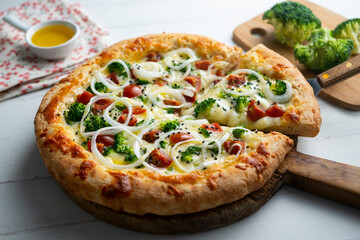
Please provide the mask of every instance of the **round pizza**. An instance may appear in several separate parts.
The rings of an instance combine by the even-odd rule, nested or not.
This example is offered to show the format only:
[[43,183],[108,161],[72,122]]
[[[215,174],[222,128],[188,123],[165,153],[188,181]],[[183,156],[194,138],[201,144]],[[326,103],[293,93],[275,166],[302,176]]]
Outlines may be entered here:
[[285,135],[314,136],[318,133],[321,123],[320,111],[312,90],[302,75],[289,61],[262,45],[258,45],[243,56],[240,48],[227,46],[215,40],[202,36],[186,34],[158,34],[122,41],[108,48],[73,71],[69,76],[62,80],[45,95],[35,119],[35,131],[41,155],[49,171],[62,187],[77,197],[117,211],[140,215],[150,213],[158,215],[186,214],[214,208],[221,205],[233,202],[262,187],[271,176],[293,146],[293,141]]

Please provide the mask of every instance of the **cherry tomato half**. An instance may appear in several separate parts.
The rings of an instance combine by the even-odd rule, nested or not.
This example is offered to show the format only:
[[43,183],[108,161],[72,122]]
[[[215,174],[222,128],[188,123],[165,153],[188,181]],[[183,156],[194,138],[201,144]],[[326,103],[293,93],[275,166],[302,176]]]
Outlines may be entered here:
[[221,131],[219,132],[223,131],[221,127],[218,123],[214,123],[210,124],[206,124],[202,125],[202,129],[203,128],[207,130],[214,131]]
[[265,111],[261,105],[260,105],[253,99],[250,103],[248,107],[247,114],[247,116],[250,120],[255,122],[256,121],[266,116],[266,115]]
[[154,149],[150,154],[147,160],[148,163],[153,166],[159,168],[167,168],[172,162],[172,160],[166,153],[159,149]]
[[91,98],[95,96],[95,95],[87,91],[84,91],[83,93],[77,96],[77,101],[80,103],[85,104],[85,105],[89,103]]
[[187,133],[175,133],[170,136],[170,142],[171,144],[175,144],[179,142],[185,141],[193,138],[192,135],[191,135]]
[[140,96],[142,94],[142,90],[141,87],[135,84],[130,84],[132,85],[129,85],[124,88],[123,95],[125,97],[132,98]]

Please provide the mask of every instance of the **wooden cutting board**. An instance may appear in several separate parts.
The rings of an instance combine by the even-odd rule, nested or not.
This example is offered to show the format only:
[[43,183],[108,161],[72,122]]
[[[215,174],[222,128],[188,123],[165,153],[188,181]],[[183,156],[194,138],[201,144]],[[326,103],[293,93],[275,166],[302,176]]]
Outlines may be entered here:
[[[295,145],[284,161],[262,188],[233,203],[220,206],[212,209],[190,214],[183,215],[161,216],[150,214],[139,216],[122,212],[117,212],[89,201],[78,198],[67,190],[63,189],[70,198],[81,207],[90,213],[105,221],[118,226],[136,231],[165,234],[185,233],[205,231],[225,226],[233,223],[253,213],[268,201],[281,187],[285,183],[333,200],[358,208],[360,208],[360,167],[352,166],[303,154],[296,151],[296,144]],[[293,139],[297,142],[297,138]]]
[[[303,74],[307,78],[313,78],[318,74],[306,68],[294,59],[293,49],[279,42],[275,39],[273,26],[262,20],[263,13],[254,18],[240,25],[234,29],[233,36],[234,39],[243,49],[248,50],[259,43],[261,43],[285,57],[293,63]],[[336,83],[320,91],[319,96],[329,101],[347,109],[359,111],[360,109],[360,73],[342,82]],[[310,8],[313,12],[322,22],[322,27],[333,29],[340,23],[347,19],[342,16],[311,2],[303,0],[295,0],[295,1],[305,5]]]

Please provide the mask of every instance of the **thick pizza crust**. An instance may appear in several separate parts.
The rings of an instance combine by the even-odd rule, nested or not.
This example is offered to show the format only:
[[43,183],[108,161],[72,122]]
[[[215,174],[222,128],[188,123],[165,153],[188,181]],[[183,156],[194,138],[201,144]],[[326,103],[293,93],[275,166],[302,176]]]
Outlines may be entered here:
[[316,136],[320,130],[321,123],[322,121],[319,107],[312,88],[301,73],[292,63],[282,56],[259,43],[258,45],[249,50],[240,60],[240,68],[249,68],[260,72],[273,79],[288,80],[292,85],[294,94],[290,101],[292,106],[282,117],[280,126],[274,126],[261,130],[268,131],[278,131],[285,134],[310,137]]
[[107,49],[77,69],[66,78],[62,80],[45,95],[35,118],[35,131],[40,153],[49,171],[63,187],[80,198],[97,203],[115,210],[141,215],[148,213],[163,215],[184,214],[208,209],[238,200],[247,194],[258,189],[267,181],[291,148],[293,144],[292,140],[282,134],[274,132],[263,135],[263,143],[256,149],[248,155],[242,155],[237,159],[221,166],[215,166],[203,171],[197,171],[186,174],[167,176],[160,175],[146,170],[134,170],[120,171],[110,170],[104,167],[95,159],[93,155],[74,141],[74,132],[67,126],[62,113],[85,88],[91,75],[110,60],[114,58],[122,58],[131,61],[135,61],[143,57],[150,51],[158,51],[163,52],[182,47],[192,47],[201,58],[224,60],[237,64],[241,54],[241,49],[235,47],[231,48],[214,40],[204,37],[185,34],[160,34],[141,37],[120,42]]

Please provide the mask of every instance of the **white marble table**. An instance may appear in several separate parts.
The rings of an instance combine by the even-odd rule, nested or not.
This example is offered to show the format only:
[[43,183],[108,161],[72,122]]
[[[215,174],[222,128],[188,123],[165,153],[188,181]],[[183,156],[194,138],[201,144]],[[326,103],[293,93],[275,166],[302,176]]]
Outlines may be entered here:
[[[34,116],[41,100],[47,89],[0,103],[0,239],[168,239],[169,237],[134,232],[119,228],[103,222],[90,215],[73,203],[60,189],[53,178],[48,174],[38,152],[34,134],[33,123]],[[81,0],[80,2],[90,15],[111,32],[110,43],[148,33],[171,32],[184,32],[207,35],[231,45],[236,45],[232,40],[232,30],[239,24],[253,17],[272,6],[276,1],[257,0],[251,1],[227,0],[179,0],[175,1],[165,0],[140,1],[122,0]],[[177,239],[189,238],[196,239],[328,239],[343,239],[351,240],[360,239],[360,211],[285,185],[270,201],[253,215],[232,225],[208,232],[190,235],[175,235],[170,238]],[[323,120],[322,130],[316,138],[300,138],[298,150],[302,152],[344,163],[360,166],[360,113],[345,110],[319,99]],[[349,18],[359,17],[360,1],[317,0],[316,2]],[[0,11],[24,2],[22,0],[0,0]]]

